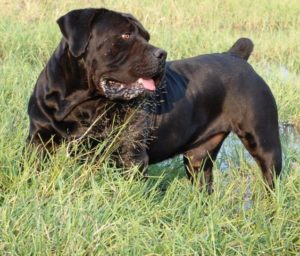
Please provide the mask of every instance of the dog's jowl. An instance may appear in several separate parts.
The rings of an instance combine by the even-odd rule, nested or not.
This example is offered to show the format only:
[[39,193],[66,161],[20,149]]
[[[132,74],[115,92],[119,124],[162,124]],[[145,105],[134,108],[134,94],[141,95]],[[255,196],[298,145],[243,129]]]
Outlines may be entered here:
[[[279,137],[277,110],[274,98],[268,86],[246,61],[254,48],[250,39],[240,38],[226,53],[201,55],[188,59],[166,62],[166,52],[148,43],[150,36],[139,21],[129,14],[116,12],[105,9],[83,9],[69,12],[57,20],[63,38],[39,77],[29,102],[28,111],[30,119],[30,129],[27,143],[42,148],[52,148],[64,141],[71,141],[78,138],[94,138],[99,144],[110,132],[111,124],[117,120],[120,124],[127,123],[126,136],[120,143],[116,161],[120,166],[129,167],[133,164],[138,164],[145,171],[148,165],[159,162],[179,154],[183,154],[187,175],[193,180],[199,170],[203,170],[208,192],[212,191],[213,176],[212,171],[213,163],[223,142],[230,132],[236,133],[247,149],[257,162],[268,185],[272,188],[274,175],[279,175],[281,168],[281,147]],[[134,117],[128,121],[129,115]]]

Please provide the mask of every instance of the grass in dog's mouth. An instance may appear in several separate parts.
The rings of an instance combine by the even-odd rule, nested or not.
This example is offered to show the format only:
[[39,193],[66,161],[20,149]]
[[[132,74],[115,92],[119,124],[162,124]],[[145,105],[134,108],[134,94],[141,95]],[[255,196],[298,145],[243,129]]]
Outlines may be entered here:
[[136,82],[128,84],[126,83],[110,79],[101,79],[100,83],[102,88],[105,88],[105,91],[109,91],[117,93],[124,90],[143,91],[144,89],[144,88],[141,83]]
[[100,87],[104,93],[106,97],[112,100],[118,99],[129,100],[133,99],[143,94],[147,95],[148,94],[154,92],[160,85],[162,78],[163,74],[161,73],[156,75],[152,78],[142,78],[142,77],[131,83],[126,83],[112,79],[108,78],[101,78],[100,81]]

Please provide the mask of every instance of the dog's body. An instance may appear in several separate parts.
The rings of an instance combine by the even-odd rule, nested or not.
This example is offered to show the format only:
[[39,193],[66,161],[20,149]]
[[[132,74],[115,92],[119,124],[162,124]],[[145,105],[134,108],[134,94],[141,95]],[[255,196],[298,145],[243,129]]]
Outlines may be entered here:
[[[138,109],[136,102],[147,96],[153,103],[150,110],[145,104],[139,111],[138,117],[129,125],[137,132],[132,138],[145,141],[146,147],[122,145],[123,149],[119,152],[127,152],[127,156],[123,158],[124,165],[140,164],[145,168],[148,164],[159,162],[178,154],[183,154],[187,172],[190,178],[194,177],[193,173],[203,168],[209,193],[212,189],[212,166],[223,141],[231,131],[236,133],[260,166],[267,184],[273,188],[273,171],[279,175],[281,168],[281,149],[278,128],[277,111],[275,101],[269,88],[246,61],[251,53],[253,46],[249,39],[240,39],[227,53],[203,55],[188,59],[168,62],[164,68],[166,53],[148,43],[149,36],[140,23],[131,16],[109,11],[104,9],[87,9],[69,13],[58,21],[64,37],[58,48],[40,76],[29,104],[29,113],[31,125],[28,141],[37,144],[46,143],[51,139],[56,145],[62,141],[80,137],[108,107],[126,117],[127,109],[122,107],[129,103],[129,109]],[[103,123],[93,129],[93,136],[105,137]],[[155,94],[148,97],[146,91],[156,90]],[[106,43],[119,34],[121,39]],[[145,133],[150,123],[151,134]],[[106,120],[110,121],[111,115],[107,115]],[[125,31],[130,30],[131,35]]]
[[237,134],[247,149],[260,165],[268,184],[272,186],[272,175],[270,171],[273,167],[278,175],[281,169],[281,148],[279,138],[276,104],[270,90],[264,81],[259,77],[248,63],[240,57],[229,53],[204,55],[184,60],[169,62],[166,66],[166,84],[165,93],[160,94],[157,100],[163,102],[157,110],[154,134],[155,139],[150,142],[148,153],[150,158],[150,163],[155,163],[179,154],[183,154],[188,174],[192,179],[194,171],[203,168],[207,183],[212,183],[212,167],[222,143],[230,132]]

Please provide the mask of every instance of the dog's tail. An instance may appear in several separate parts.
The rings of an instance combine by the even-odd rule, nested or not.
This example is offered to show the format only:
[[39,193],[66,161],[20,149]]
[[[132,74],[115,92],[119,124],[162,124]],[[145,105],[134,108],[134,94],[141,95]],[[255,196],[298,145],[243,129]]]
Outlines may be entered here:
[[253,50],[254,46],[253,41],[248,38],[239,38],[234,44],[228,51],[230,53],[238,56],[246,60],[247,61]]

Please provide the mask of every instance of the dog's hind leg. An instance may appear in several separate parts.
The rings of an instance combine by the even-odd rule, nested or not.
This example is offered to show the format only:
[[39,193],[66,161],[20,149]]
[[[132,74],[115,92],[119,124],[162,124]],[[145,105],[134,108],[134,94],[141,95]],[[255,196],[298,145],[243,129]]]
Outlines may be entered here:
[[264,180],[268,186],[272,189],[274,188],[274,175],[277,176],[280,174],[282,166],[282,160],[281,145],[279,135],[279,131],[278,124],[269,119],[269,123],[263,122],[257,123],[254,126],[253,122],[247,122],[244,126],[240,125],[237,134],[246,148],[258,164],[262,172]]
[[188,177],[193,183],[198,180],[198,175],[200,171],[203,171],[199,181],[200,188],[203,187],[203,184],[206,184],[207,193],[211,194],[213,191],[212,185],[213,183],[213,174],[212,170],[214,162],[221,147],[223,142],[228,135],[228,133],[220,133],[209,138],[206,142],[195,148],[185,152],[184,157],[184,163],[186,171]]

